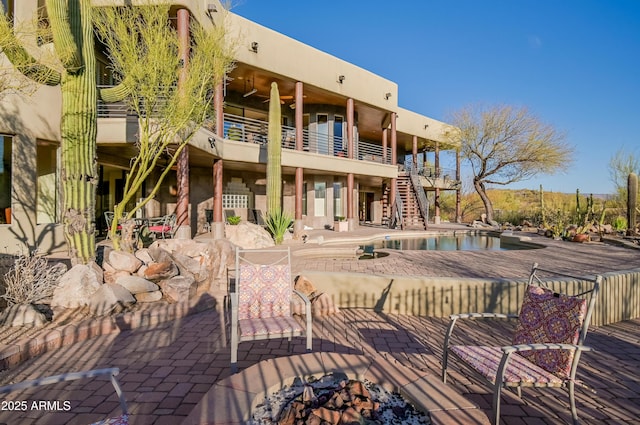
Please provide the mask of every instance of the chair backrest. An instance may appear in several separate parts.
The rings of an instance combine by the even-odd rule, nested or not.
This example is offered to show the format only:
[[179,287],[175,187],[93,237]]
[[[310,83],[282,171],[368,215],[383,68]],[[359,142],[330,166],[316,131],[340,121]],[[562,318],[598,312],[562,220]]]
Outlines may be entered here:
[[108,230],[110,228],[113,221],[114,213],[115,212],[109,211],[105,211],[104,213],[106,225]]
[[[582,345],[586,337],[591,316],[601,281],[601,277],[589,278],[563,274],[539,268],[537,264],[534,264],[524,296],[515,333],[512,341],[513,345],[549,343]],[[535,364],[552,373],[565,378],[569,376],[574,355],[574,351],[564,350],[542,350],[538,351],[527,351],[519,353]],[[538,276],[540,272],[546,272],[574,279],[569,281],[561,281],[555,280],[556,291]],[[559,291],[559,286],[563,286],[563,290]],[[570,291],[570,286],[576,289]]]
[[283,250],[246,250],[238,248],[236,252],[236,269],[235,290],[238,294],[238,320],[291,316],[291,307],[292,289],[290,251],[288,248]]

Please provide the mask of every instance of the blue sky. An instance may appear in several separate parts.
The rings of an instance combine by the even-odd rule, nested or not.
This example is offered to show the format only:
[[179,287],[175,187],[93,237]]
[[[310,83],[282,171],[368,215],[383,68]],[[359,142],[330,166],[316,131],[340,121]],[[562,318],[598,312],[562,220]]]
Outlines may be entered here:
[[613,188],[608,169],[609,160],[619,148],[640,154],[640,0],[470,0],[370,1],[312,2],[293,0],[233,0],[233,12],[396,82],[399,87],[399,106],[444,121],[451,112],[470,104],[507,104],[526,107],[543,121],[566,133],[568,142],[576,148],[575,160],[561,173],[551,176],[541,176],[510,186],[514,188],[538,188],[541,183],[548,192],[613,193]]

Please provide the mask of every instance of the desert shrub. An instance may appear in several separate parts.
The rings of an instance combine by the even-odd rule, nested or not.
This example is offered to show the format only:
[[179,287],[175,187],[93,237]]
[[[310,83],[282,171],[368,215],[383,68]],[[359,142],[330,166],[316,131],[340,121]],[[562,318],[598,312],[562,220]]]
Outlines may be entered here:
[[617,218],[616,216],[612,223],[612,227],[617,231],[621,231],[626,229],[627,227],[627,222],[626,218],[618,216]]
[[235,215],[227,218],[227,222],[231,225],[238,225],[241,221],[241,217],[239,216],[235,216]]
[[8,305],[36,303],[41,301],[46,298],[52,296],[54,288],[57,286],[59,279],[66,271],[66,266],[60,263],[53,265],[49,265],[46,259],[33,253],[30,255],[21,255],[17,257],[14,264],[5,275],[3,285],[5,289],[5,293],[0,296],[6,301]]
[[267,229],[274,239],[276,244],[281,244],[283,240],[285,234],[292,223],[292,217],[287,213],[282,211],[278,211],[274,213],[267,213],[264,219]]

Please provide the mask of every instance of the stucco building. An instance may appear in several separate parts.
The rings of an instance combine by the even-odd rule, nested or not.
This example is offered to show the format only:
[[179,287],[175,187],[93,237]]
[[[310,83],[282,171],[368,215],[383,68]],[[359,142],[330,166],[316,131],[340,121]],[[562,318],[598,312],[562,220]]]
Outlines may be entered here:
[[[211,125],[200,129],[188,148],[188,158],[180,165],[189,177],[179,180],[173,172],[158,195],[141,214],[152,217],[174,212],[176,208],[186,208],[186,218],[181,224],[181,235],[187,237],[209,230],[217,237],[223,236],[225,212],[253,221],[266,209],[266,134],[270,83],[277,82],[282,100],[282,145],[283,208],[295,216],[296,227],[333,227],[335,219],[344,217],[352,229],[363,223],[425,228],[427,221],[439,221],[439,210],[433,206],[440,190],[460,190],[459,156],[454,170],[440,168],[440,152],[447,151],[457,157],[456,147],[446,143],[447,124],[398,106],[398,84],[235,14],[229,13],[230,32],[238,42],[235,67],[216,90]],[[0,132],[3,138],[0,149],[0,251],[20,252],[37,248],[41,253],[66,249],[60,222],[61,195],[59,187],[61,94],[59,87],[39,86],[33,95],[24,97],[8,94],[0,101]],[[104,214],[119,202],[130,159],[134,154],[137,120],[122,104],[98,104],[98,155],[99,179],[95,219],[97,237],[105,231]],[[179,30],[187,28],[193,19],[206,27],[216,24],[224,9],[217,0],[176,0],[170,12]],[[1,0],[16,22],[47,16],[43,0]],[[106,86],[114,84],[105,55],[99,53],[97,83]],[[93,5],[118,4],[117,0],[94,0]],[[424,193],[429,193],[432,217],[428,217]],[[188,206],[177,205],[177,198],[187,193]],[[41,40],[39,49],[51,49],[51,43]]]

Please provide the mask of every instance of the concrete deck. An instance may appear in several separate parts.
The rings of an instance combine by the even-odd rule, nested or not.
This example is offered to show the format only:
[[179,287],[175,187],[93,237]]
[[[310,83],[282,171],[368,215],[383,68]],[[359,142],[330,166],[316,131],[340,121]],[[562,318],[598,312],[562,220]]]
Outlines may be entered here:
[[[0,358],[14,358],[10,368],[0,373],[0,385],[71,371],[117,366],[121,369],[120,379],[129,404],[133,424],[179,424],[215,384],[229,377],[229,351],[222,297],[204,294],[191,307],[163,304],[108,320],[79,323],[71,317],[41,331],[2,339],[0,346]],[[334,270],[384,274],[419,274],[435,276],[525,277],[532,262],[586,274],[640,268],[640,251],[595,244],[573,244],[545,240],[548,248],[531,251],[473,252],[406,252],[381,259],[364,261],[296,259],[294,265],[295,270]],[[314,319],[314,352],[359,355],[404,366],[418,372],[439,376],[443,337],[447,319],[384,314],[362,309],[343,309],[338,315]],[[640,318],[591,330],[586,342],[596,350],[583,355],[578,377],[585,386],[577,389],[578,411],[583,424],[640,424]],[[94,380],[61,384],[0,397],[0,401],[71,401],[72,410],[55,412],[27,408],[23,410],[6,403],[0,413],[0,424],[79,424],[99,420],[107,414],[118,411],[118,403],[109,381]],[[567,395],[563,390],[524,390],[522,400],[507,391],[503,396],[502,423],[510,425],[570,423]],[[241,343],[239,353],[239,369],[245,370],[261,361],[305,352],[304,339],[276,340]],[[448,386],[486,413],[490,412],[491,394],[477,381],[452,365]],[[458,334],[462,342],[480,338],[498,343],[507,343],[513,325],[506,322],[475,323],[473,329],[463,324]],[[363,238],[386,231],[364,228],[348,236]],[[42,354],[24,362],[18,353],[29,349]],[[323,236],[324,241],[341,235],[315,230],[311,237]]]

